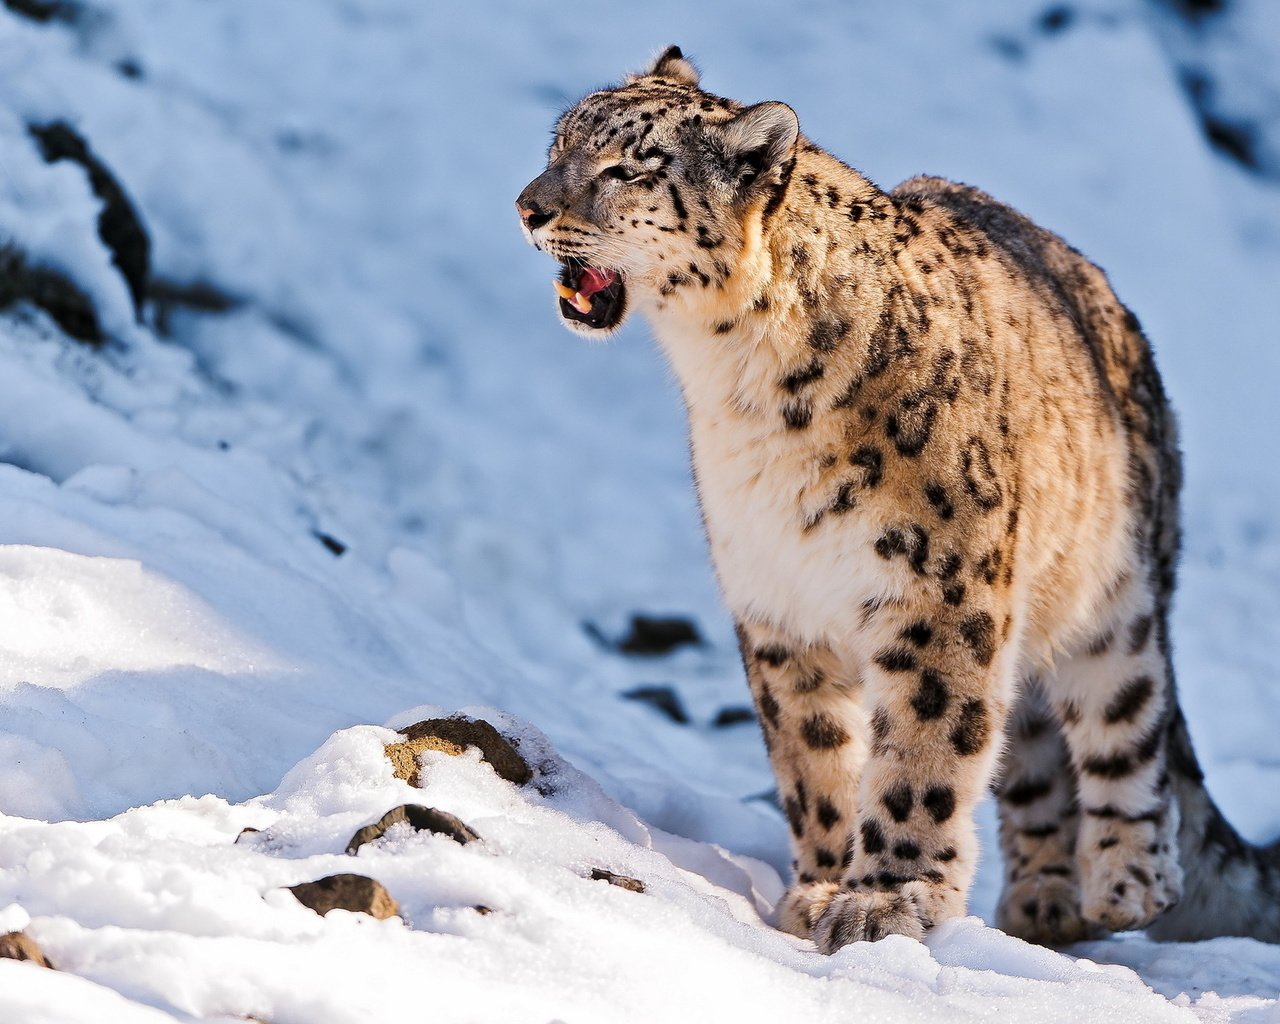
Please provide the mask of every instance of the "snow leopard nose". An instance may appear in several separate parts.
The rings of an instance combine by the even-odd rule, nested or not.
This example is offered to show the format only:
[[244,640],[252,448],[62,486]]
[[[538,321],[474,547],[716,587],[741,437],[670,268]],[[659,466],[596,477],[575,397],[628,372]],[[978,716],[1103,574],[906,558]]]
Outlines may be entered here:
[[526,229],[531,232],[548,224],[564,210],[566,203],[563,169],[554,165],[546,170],[527,185],[521,192],[516,202],[517,211]]
[[519,216],[529,230],[535,230],[551,221],[555,217],[555,212],[547,212],[532,199],[525,200],[523,197],[515,203]]

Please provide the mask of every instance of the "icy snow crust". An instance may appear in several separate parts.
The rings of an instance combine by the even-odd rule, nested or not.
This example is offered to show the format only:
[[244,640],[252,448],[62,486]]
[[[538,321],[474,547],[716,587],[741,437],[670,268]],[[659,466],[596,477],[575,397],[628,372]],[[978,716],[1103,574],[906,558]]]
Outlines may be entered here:
[[[647,3],[592,10],[479,1],[449,12],[414,0],[256,0],[252,5],[104,0],[72,24],[35,25],[0,7],[0,233],[90,293],[115,344],[93,352],[29,309],[0,316],[0,927],[27,927],[61,972],[0,960],[0,1019],[7,1024],[260,1018],[274,1022],[771,1020],[1276,1021],[1280,953],[1244,939],[1161,947],[1133,935],[1056,954],[1004,937],[973,918],[940,927],[924,945],[896,938],[823,956],[767,925],[789,852],[755,728],[711,728],[718,710],[747,702],[730,626],[716,600],[688,475],[680,400],[638,320],[611,346],[587,347],[556,325],[551,263],[522,245],[511,200],[535,172],[559,108],[675,41],[704,65],[706,87],[746,100],[787,99],[813,137],[886,185],[922,171],[973,181],[1061,233],[1102,265],[1147,327],[1183,421],[1188,459],[1188,541],[1175,631],[1183,697],[1212,788],[1231,818],[1257,841],[1280,833],[1274,658],[1280,647],[1280,471],[1274,457],[1280,195],[1210,152],[1182,95],[1152,7],[1134,0],[1073,4],[1067,24],[1047,31],[1037,5],[812,1],[801,6]],[[170,309],[167,336],[133,322],[128,293],[96,235],[97,202],[78,166],[42,163],[24,125],[62,119],[74,124],[129,191],[152,234],[154,275],[171,286],[211,285],[229,309]],[[520,741],[537,774],[526,788],[501,781],[477,756],[428,755],[420,792],[394,778],[381,750],[395,726],[458,710],[483,715]],[[402,905],[404,922],[305,911],[282,887],[342,870],[378,877]],[[614,634],[634,610],[692,615],[709,642],[659,660],[625,659],[592,641],[581,622]],[[456,813],[483,837],[467,846],[401,830],[353,858],[341,853],[353,831],[408,800]],[[654,682],[675,686],[695,721],[682,727],[618,694]],[[990,913],[1000,868],[987,858],[972,908]],[[644,880],[644,895],[589,879],[594,867]]]

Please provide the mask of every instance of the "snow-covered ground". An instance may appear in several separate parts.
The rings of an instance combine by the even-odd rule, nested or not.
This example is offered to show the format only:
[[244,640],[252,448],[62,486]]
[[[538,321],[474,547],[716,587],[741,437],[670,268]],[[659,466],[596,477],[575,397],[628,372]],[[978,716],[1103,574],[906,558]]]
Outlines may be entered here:
[[[789,853],[755,727],[713,725],[718,712],[747,703],[730,626],[717,601],[692,496],[679,398],[638,320],[612,345],[587,347],[555,323],[548,261],[523,245],[511,201],[537,169],[559,108],[675,41],[702,64],[706,87],[746,100],[787,99],[813,137],[886,185],[921,171],[968,180],[1020,207],[1104,265],[1149,332],[1182,419],[1188,460],[1187,541],[1175,635],[1183,698],[1215,796],[1253,840],[1280,834],[1280,693],[1272,683],[1280,640],[1280,470],[1272,437],[1280,366],[1280,190],[1209,148],[1178,76],[1188,43],[1157,3],[742,2],[561,8],[485,0],[447,9],[413,0],[101,0],[88,5],[11,4],[80,12],[40,24],[0,6],[0,236],[84,289],[113,341],[89,348],[27,306],[0,313],[0,931],[25,924],[60,971],[0,960],[0,1022],[264,1020],[278,1024],[407,1019],[526,1021],[783,1020],[1280,1021],[1280,950],[1243,940],[1163,947],[1132,935],[1052,954],[967,920],[940,928],[924,945],[896,938],[826,956],[767,926]],[[127,190],[150,232],[154,294],[206,300],[152,303],[142,326],[97,234],[98,203],[77,164],[44,162],[27,125],[71,123]],[[472,756],[431,755],[420,793],[394,778],[381,750],[392,726],[470,708],[536,752],[537,786],[514,787]],[[378,877],[402,905],[404,921],[309,913],[280,888],[346,869]],[[414,799],[456,813],[483,837],[464,848],[438,836],[400,834],[352,859],[341,852],[355,829]],[[707,642],[661,658],[625,657],[592,638],[622,634],[633,611],[692,617]],[[640,685],[671,685],[690,713],[687,725],[619,695]],[[1280,26],[1252,3],[1256,51],[1275,53]],[[972,903],[979,916],[993,908],[999,868],[988,858]],[[644,880],[643,895],[589,879],[596,867]]]

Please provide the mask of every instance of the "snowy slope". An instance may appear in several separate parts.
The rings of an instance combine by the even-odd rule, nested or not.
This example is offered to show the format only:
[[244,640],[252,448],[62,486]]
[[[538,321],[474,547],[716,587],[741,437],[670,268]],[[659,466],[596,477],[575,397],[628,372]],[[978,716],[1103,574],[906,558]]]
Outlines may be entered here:
[[[267,1019],[276,1023],[374,1020],[420,1005],[448,1020],[850,1019],[1276,1020],[1280,952],[1236,939],[1181,949],[1127,937],[1058,956],[964,921],[940,930],[926,946],[897,939],[824,957],[766,925],[789,853],[755,728],[712,726],[718,711],[747,703],[730,627],[718,605],[691,493],[679,399],[638,320],[609,347],[586,347],[554,323],[547,261],[522,244],[510,202],[539,166],[551,120],[562,106],[676,41],[702,63],[707,87],[745,99],[785,98],[813,137],[886,185],[921,170],[971,181],[1015,204],[1098,260],[1146,324],[1182,418],[1188,459],[1188,544],[1175,634],[1184,701],[1218,801],[1253,839],[1280,834],[1273,656],[1280,646],[1280,473],[1272,454],[1280,269],[1280,191],[1212,151],[1181,88],[1166,15],[1142,1],[1075,3],[1059,18],[1034,3],[843,3],[631,4],[591,12],[484,0],[448,12],[408,0],[257,0],[252,4],[111,0],[42,24],[0,8],[0,237],[76,281],[114,341],[91,349],[29,307],[0,313],[0,902],[17,904],[61,974],[0,960],[0,1021]],[[278,887],[351,867],[342,849],[353,830],[416,795],[391,777],[380,744],[421,705],[486,714],[546,753],[548,792],[514,788],[472,759],[438,759],[418,799],[457,813],[483,836],[482,850],[409,835],[356,858],[400,900],[408,923],[313,917]],[[155,302],[141,326],[96,229],[98,204],[80,167],[43,161],[26,125],[69,122],[126,188],[150,233]],[[583,622],[614,636],[634,610],[692,616],[708,642],[660,659],[624,658],[591,638]],[[694,720],[683,726],[619,694],[646,683],[674,686]],[[642,896],[587,879],[592,866],[644,879]],[[980,915],[993,907],[999,866],[987,862],[973,904]],[[265,828],[274,841],[232,844],[244,826]]]

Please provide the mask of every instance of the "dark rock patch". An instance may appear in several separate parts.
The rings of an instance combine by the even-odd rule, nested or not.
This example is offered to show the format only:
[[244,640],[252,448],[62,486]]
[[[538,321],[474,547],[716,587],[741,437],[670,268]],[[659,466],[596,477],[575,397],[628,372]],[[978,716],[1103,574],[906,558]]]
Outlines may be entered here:
[[313,530],[313,534],[327,550],[336,557],[342,556],[347,549],[347,545],[328,534],[318,530]]
[[746,796],[742,798],[742,803],[759,803],[774,808],[780,814],[784,814],[782,800],[778,790],[775,788],[770,790],[764,791]]
[[153,327],[158,334],[167,337],[172,337],[172,320],[175,313],[181,310],[189,310],[200,313],[221,315],[232,311],[244,305],[242,300],[207,282],[199,281],[184,283],[154,276],[148,283],[148,293],[152,306]]
[[376,822],[358,830],[347,845],[345,853],[355,855],[360,847],[381,838],[394,824],[405,823],[417,831],[426,831],[446,836],[463,845],[481,838],[476,832],[454,815],[437,809],[421,805],[405,804],[392,809]]
[[1222,13],[1227,7],[1227,0],[1161,0],[1164,4],[1194,23],[1204,17],[1210,15]]
[[368,914],[378,919],[385,919],[399,915],[399,905],[380,882],[368,877],[349,873],[342,873],[288,887],[300,903],[322,916],[335,909]]
[[44,968],[54,969],[52,964],[34,940],[24,932],[18,931],[0,935],[0,959],[11,959],[30,962]]
[[603,880],[612,885],[620,887],[636,893],[644,893],[646,889],[645,884],[640,880],[630,877],[621,875],[599,868],[593,868],[590,876],[592,880]]
[[72,338],[92,344],[101,343],[104,338],[93,302],[78,286],[62,273],[49,267],[29,264],[22,252],[11,246],[0,245],[0,311],[25,302],[43,310]]
[[402,742],[389,745],[384,749],[393,766],[395,775],[415,787],[420,785],[417,756],[423,751],[434,749],[457,757],[469,746],[475,746],[499,776],[516,784],[525,784],[531,780],[532,772],[514,746],[489,723],[479,719],[448,718],[424,720],[399,731],[406,739]]
[[644,614],[633,614],[627,633],[616,640],[611,639],[594,623],[584,623],[584,630],[602,646],[625,654],[639,656],[655,656],[667,654],[683,646],[701,646],[704,642],[694,621],[678,616],[652,616]]
[[1229,120],[1205,109],[1198,109],[1202,129],[1208,142],[1217,151],[1252,171],[1260,171],[1261,163],[1257,153],[1256,128],[1248,122]]
[[39,23],[52,23],[73,24],[77,22],[81,13],[81,5],[63,0],[3,0],[4,7],[18,15]]
[[677,724],[687,724],[690,719],[677,692],[669,685],[643,685],[624,692],[621,696],[626,699],[644,703],[657,710]]
[[718,728],[722,728],[754,722],[756,717],[750,708],[743,706],[731,706],[720,709],[713,720],[712,725]]
[[119,181],[76,131],[65,122],[58,121],[43,125],[28,125],[29,131],[37,142],[46,161],[50,163],[68,159],[86,170],[93,193],[104,203],[98,222],[98,234],[112,254],[112,260],[126,282],[132,298],[136,316],[141,320],[142,309],[146,296],[150,262],[150,240],[139,213]]
[[1046,9],[1040,16],[1038,20],[1038,25],[1041,31],[1048,35],[1059,34],[1072,26],[1076,13],[1072,7],[1064,4],[1056,4]]

